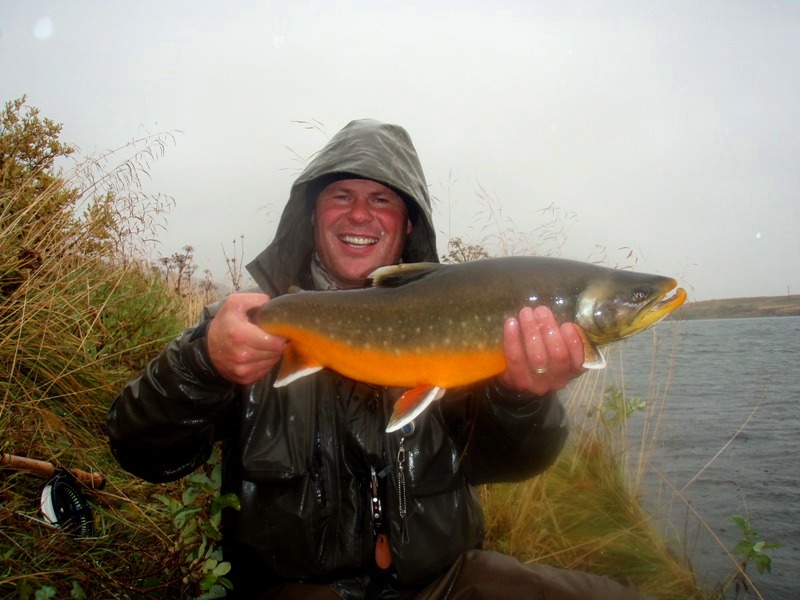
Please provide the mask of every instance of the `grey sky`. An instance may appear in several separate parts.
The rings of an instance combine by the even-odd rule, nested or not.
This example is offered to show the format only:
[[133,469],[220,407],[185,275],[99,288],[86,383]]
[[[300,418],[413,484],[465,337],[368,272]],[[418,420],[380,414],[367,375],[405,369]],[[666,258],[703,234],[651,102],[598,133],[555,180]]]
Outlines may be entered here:
[[[800,292],[800,2],[786,1],[652,2],[493,2],[352,2],[88,2],[5,1],[0,6],[0,101],[24,95],[48,117],[64,124],[63,139],[79,146],[83,154],[99,154],[147,131],[182,131],[153,168],[147,188],[175,197],[161,251],[168,255],[191,243],[201,270],[209,267],[220,281],[225,273],[222,245],[244,234],[246,259],[252,258],[269,240],[300,164],[296,155],[308,157],[350,119],[370,117],[401,124],[409,130],[421,156],[436,204],[441,248],[448,234],[476,240],[499,232],[476,195],[482,189],[517,232],[528,233],[557,216],[549,231],[565,226],[561,256],[589,261],[605,256],[613,263],[679,278],[694,300]],[[321,122],[323,130],[306,129],[296,120]]]

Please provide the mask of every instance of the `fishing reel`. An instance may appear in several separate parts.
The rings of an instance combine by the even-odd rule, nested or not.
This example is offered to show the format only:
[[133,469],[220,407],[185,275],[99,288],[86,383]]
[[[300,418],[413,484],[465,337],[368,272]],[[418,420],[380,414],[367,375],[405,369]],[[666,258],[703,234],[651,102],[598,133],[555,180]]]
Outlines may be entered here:
[[41,487],[38,498],[40,510],[46,522],[54,527],[61,528],[77,537],[90,537],[94,536],[93,518],[90,506],[80,488],[80,484],[74,475],[68,470],[61,468],[56,468],[53,477]]

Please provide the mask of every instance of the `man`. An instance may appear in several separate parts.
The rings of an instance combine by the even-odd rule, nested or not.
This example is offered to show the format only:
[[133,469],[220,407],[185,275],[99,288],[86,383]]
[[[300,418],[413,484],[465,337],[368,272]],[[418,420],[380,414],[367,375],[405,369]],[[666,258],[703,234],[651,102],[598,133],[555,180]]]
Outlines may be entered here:
[[326,145],[294,183],[274,240],[247,268],[265,294],[234,294],[171,344],[119,395],[108,415],[112,451],[125,468],[153,483],[181,478],[205,462],[215,442],[223,439],[223,489],[238,494],[242,510],[226,514],[224,552],[232,566],[237,597],[404,598],[441,598],[473,593],[490,584],[489,598],[529,597],[529,593],[554,594],[541,597],[585,597],[595,588],[623,597],[627,590],[607,580],[540,567],[525,567],[508,557],[479,550],[483,533],[482,510],[473,486],[485,482],[522,480],[537,474],[553,462],[563,446],[568,426],[555,393],[582,372],[583,348],[573,324],[558,325],[547,308],[525,309],[504,324],[506,371],[494,379],[451,391],[399,432],[385,433],[393,403],[404,391],[367,385],[326,369],[277,389],[272,385],[286,340],[268,334],[249,322],[246,312],[297,285],[305,289],[330,290],[361,288],[374,268],[400,262],[438,261],[426,181],[409,135],[399,126],[365,120],[351,122]]

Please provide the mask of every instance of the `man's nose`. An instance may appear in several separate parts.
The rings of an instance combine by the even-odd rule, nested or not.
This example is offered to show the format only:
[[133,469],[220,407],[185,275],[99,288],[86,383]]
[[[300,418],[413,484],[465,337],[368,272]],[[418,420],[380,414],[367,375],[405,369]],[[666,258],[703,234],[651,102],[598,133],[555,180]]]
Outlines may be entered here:
[[369,201],[365,198],[356,198],[352,204],[348,214],[348,218],[355,223],[365,223],[371,221],[373,217]]

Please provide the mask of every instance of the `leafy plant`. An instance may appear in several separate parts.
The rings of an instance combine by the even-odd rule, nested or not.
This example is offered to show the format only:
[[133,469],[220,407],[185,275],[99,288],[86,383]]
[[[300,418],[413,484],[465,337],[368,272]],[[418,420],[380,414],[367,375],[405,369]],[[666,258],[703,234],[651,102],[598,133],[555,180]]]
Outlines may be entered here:
[[760,575],[771,571],[771,558],[768,552],[781,547],[783,545],[762,540],[758,533],[752,528],[748,517],[736,515],[729,519],[739,528],[743,537],[736,545],[733,552],[742,558],[729,577],[717,587],[715,597],[723,598],[727,589],[734,587],[736,597],[741,593],[747,596],[751,589],[751,582],[745,571],[749,563],[754,563]]
[[160,495],[154,496],[167,507],[179,536],[171,551],[178,556],[182,566],[184,585],[196,585],[202,593],[197,600],[225,597],[226,589],[233,589],[230,580],[225,577],[231,569],[230,563],[223,560],[221,547],[217,543],[221,541],[221,513],[224,508],[239,509],[239,500],[234,493],[221,494],[221,462],[218,447],[207,462],[212,466],[211,473],[197,472],[185,478],[186,485],[180,501],[170,496]]
[[638,396],[628,397],[617,387],[610,386],[605,389],[602,406],[600,408],[600,416],[613,428],[619,427],[634,413],[645,409],[646,405],[645,400]]
[[739,541],[734,549],[734,552],[743,556],[742,567],[752,560],[755,564],[760,574],[767,572],[771,572],[771,559],[767,552],[769,550],[780,548],[781,544],[774,543],[761,540],[759,534],[752,529],[748,518],[740,516],[734,516],[730,520],[738,526],[742,533],[743,539]]

